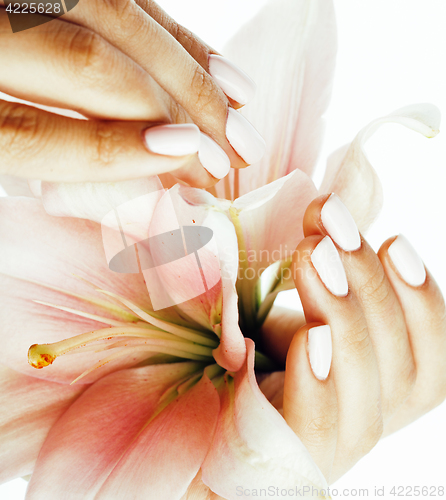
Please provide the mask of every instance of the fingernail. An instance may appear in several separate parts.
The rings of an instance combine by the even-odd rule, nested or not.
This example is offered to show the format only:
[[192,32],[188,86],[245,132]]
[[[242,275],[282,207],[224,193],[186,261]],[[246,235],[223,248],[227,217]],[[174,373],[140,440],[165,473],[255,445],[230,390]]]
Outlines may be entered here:
[[426,281],[426,271],[423,262],[411,244],[401,233],[388,248],[388,253],[392,261],[399,273],[406,283],[415,287],[420,286]]
[[330,237],[326,236],[316,247],[311,254],[311,260],[320,278],[330,292],[336,296],[346,296],[348,293],[348,284],[344,268],[338,252]]
[[254,82],[248,75],[232,62],[222,56],[211,54],[208,60],[209,68],[209,72],[214,79],[218,84],[222,90],[227,96],[240,104],[244,105],[252,99],[255,93],[256,85]]
[[331,329],[329,325],[321,325],[323,326],[314,327],[308,330],[308,336],[309,356],[311,368],[315,377],[319,380],[325,380],[329,373],[332,360],[332,342]]
[[198,154],[199,159],[203,167],[213,176],[218,179],[225,177],[228,173],[230,169],[230,160],[224,151],[217,143],[204,133],[200,133],[200,144]]
[[257,131],[246,118],[245,118],[237,111],[229,107],[226,128],[226,137],[231,145],[238,154],[247,164],[251,164],[260,160],[265,153],[266,149],[265,141]]
[[348,209],[337,195],[333,193],[324,204],[321,211],[321,217],[323,225],[334,242],[345,251],[353,251],[359,249],[361,245],[361,241],[358,229],[354,220]]
[[193,124],[170,124],[166,125],[162,125],[149,128],[144,131],[143,135],[146,145],[150,152],[162,155],[173,156],[182,156],[196,153],[199,149],[200,143],[200,132],[198,127]]

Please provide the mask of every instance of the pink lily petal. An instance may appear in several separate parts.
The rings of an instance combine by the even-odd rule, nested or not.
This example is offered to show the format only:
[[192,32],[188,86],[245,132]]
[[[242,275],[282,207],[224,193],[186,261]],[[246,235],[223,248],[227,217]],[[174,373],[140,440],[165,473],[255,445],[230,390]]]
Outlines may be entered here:
[[223,279],[223,297],[222,320],[222,329],[219,347],[213,351],[213,355],[218,364],[228,370],[233,371],[239,370],[244,362],[246,357],[246,349],[243,336],[239,326],[239,318],[237,302],[237,293],[234,285],[227,279]]
[[32,473],[39,452],[50,429],[71,403],[88,387],[80,385],[75,387],[44,381],[18,373],[4,366],[0,366],[0,483],[11,480],[17,477],[24,476]]
[[[87,354],[66,356],[43,370],[37,370],[28,365],[27,358],[28,349],[32,344],[56,342],[78,334],[106,327],[106,324],[34,302],[39,301],[84,311],[115,320],[123,319],[119,308],[104,300],[104,296],[95,291],[95,287],[115,292],[144,307],[151,308],[146,286],[140,275],[118,274],[109,270],[104,255],[100,226],[94,222],[77,219],[57,219],[46,214],[40,201],[33,198],[0,198],[0,228],[1,238],[0,281],[0,293],[2,304],[0,312],[0,338],[2,342],[2,362],[8,366],[26,374],[57,381],[70,382],[86,369],[101,358],[100,354]],[[109,311],[102,307],[102,302],[116,308]],[[91,303],[81,297],[91,297],[97,302]],[[132,321],[133,316],[126,313],[125,321]],[[62,291],[77,293],[74,297]],[[95,283],[94,288],[84,280]]]
[[202,467],[202,480],[213,491],[224,498],[230,500],[241,498],[247,498],[239,488],[250,490],[264,488],[274,485],[284,489],[307,486],[326,490],[328,486],[324,477],[299,439],[288,426],[280,414],[274,409],[261,392],[256,381],[254,371],[254,343],[247,338],[247,361],[241,370],[235,374],[233,379],[228,377],[226,387],[222,395],[222,407],[212,447]]
[[[201,194],[199,190],[187,188],[182,188],[178,190],[171,190],[173,200],[180,225],[191,223],[204,226],[212,230],[215,254],[209,251],[200,253],[200,260],[206,276],[212,275],[212,272],[218,272],[219,284],[204,294],[177,306],[183,312],[196,320],[201,317],[201,324],[208,328],[221,327],[220,346],[212,352],[217,362],[227,370],[238,370],[243,364],[246,354],[245,342],[238,323],[237,294],[235,288],[238,269],[238,249],[237,240],[233,224],[229,220],[223,207],[218,200],[208,193]],[[170,279],[167,274],[163,274],[163,283],[171,279],[172,286],[185,286],[174,279],[176,274],[172,273]],[[190,275],[190,282],[197,278]],[[157,210],[163,206],[160,202]],[[159,219],[154,216],[154,222]]]
[[218,393],[208,377],[204,375],[198,384],[176,399],[143,430],[124,455],[109,477],[97,496],[98,500],[120,500],[124,498],[144,498],[156,500],[180,500],[196,475],[210,447],[218,416],[220,405]]
[[302,170],[296,170],[290,174],[241,197],[234,201],[233,206],[237,212],[243,232],[246,255],[241,257],[245,260],[244,266],[250,271],[245,271],[246,277],[251,280],[254,276],[258,277],[262,270],[276,261],[290,257],[303,237],[302,221],[307,205],[317,196],[317,191],[311,179]]
[[[195,363],[179,363],[177,364],[157,365],[120,371],[103,378],[88,389],[68,410],[52,428],[38,458],[28,491],[27,500],[40,499],[57,500],[61,498],[86,500],[94,498],[121,459],[134,469],[134,474],[138,474],[142,465],[146,464],[145,453],[157,455],[153,447],[150,452],[145,438],[157,422],[160,433],[164,422],[168,431],[177,432],[169,419],[175,412],[167,408],[148,426],[144,428],[156,410],[163,394],[180,383],[184,378],[192,375],[200,366]],[[216,403],[211,396],[206,399],[197,399],[197,416],[200,410],[200,400],[203,407],[207,402],[213,410]],[[186,417],[179,425],[183,438],[191,432],[182,425],[193,426]],[[129,474],[124,486],[135,485],[135,492],[141,493],[133,475]],[[146,451],[139,450],[139,456],[135,461],[127,455],[135,446]],[[165,447],[159,451],[168,453],[169,444],[159,439],[152,442]],[[187,406],[180,402],[170,404],[187,412]],[[207,387],[195,397],[207,396],[210,391]],[[182,454],[177,453],[178,449],[174,446],[172,450],[180,461]],[[174,482],[175,474],[169,474],[169,482]],[[116,498],[135,498],[133,494],[128,496],[122,495]],[[188,397],[187,401],[190,406],[196,399]],[[198,466],[190,478],[196,474]],[[197,429],[202,425],[196,422]],[[184,453],[185,461],[189,457]],[[167,484],[163,477],[163,484]]]
[[106,214],[129,201],[134,200],[147,194],[159,192],[159,196],[151,198],[145,208],[145,212],[140,212],[135,215],[138,219],[150,217],[156,204],[163,192],[163,188],[159,178],[153,177],[117,182],[62,183],[50,182],[42,182],[42,198],[45,209],[50,215],[62,217],[72,217],[88,219],[101,223]]
[[363,148],[367,141],[379,127],[386,123],[398,123],[405,126],[430,138],[437,135],[440,123],[440,113],[437,107],[430,104],[416,104],[399,109],[384,117],[376,119],[361,130],[351,144],[344,146],[332,154],[328,160],[326,173],[320,188],[320,193],[334,192],[339,195],[352,214],[360,230],[364,233],[377,216],[382,206],[382,187],[375,171],[366,156]]
[[[319,152],[323,129],[322,116],[329,102],[336,52],[336,31],[333,5],[331,1],[321,0],[281,0],[267,3],[265,7],[235,35],[223,50],[223,54],[244,69],[257,84],[256,96],[241,111],[261,133],[267,144],[267,151],[261,162],[254,167],[240,171],[240,193],[244,194],[279,178],[298,168],[311,175]],[[224,197],[224,183],[220,182],[217,189],[220,197]]]

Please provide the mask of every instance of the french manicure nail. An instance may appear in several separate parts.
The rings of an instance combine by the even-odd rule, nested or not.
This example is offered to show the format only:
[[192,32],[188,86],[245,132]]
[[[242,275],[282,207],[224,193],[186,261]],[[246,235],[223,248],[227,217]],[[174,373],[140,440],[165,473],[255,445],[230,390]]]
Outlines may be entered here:
[[321,217],[323,225],[334,242],[345,251],[354,251],[361,247],[361,241],[358,229],[354,220],[348,209],[337,195],[332,193],[321,209]]
[[332,342],[331,329],[329,325],[324,325],[315,327],[308,330],[308,336],[309,356],[311,368],[315,377],[319,380],[325,380],[329,373],[332,360]]
[[344,268],[338,252],[330,237],[326,236],[316,247],[311,254],[311,260],[320,278],[330,292],[336,296],[346,296],[348,293],[348,284]]
[[401,233],[388,248],[388,253],[397,270],[406,283],[415,287],[420,286],[426,281],[426,271],[423,262],[411,244]]
[[266,152],[266,143],[262,137],[246,118],[245,118],[237,111],[229,107],[226,128],[226,137],[231,145],[238,154],[247,164],[251,164],[260,160]]
[[208,60],[209,68],[209,72],[214,79],[218,84],[222,90],[227,96],[240,104],[244,105],[251,100],[255,93],[256,85],[250,77],[236,65],[227,59],[219,55],[211,54]]
[[200,144],[198,154],[199,159],[203,167],[213,176],[218,179],[225,177],[228,173],[230,169],[230,160],[224,151],[217,143],[204,133],[200,133]]
[[171,156],[181,156],[193,154],[198,152],[200,144],[200,129],[194,124],[169,124],[152,127],[147,129],[143,133],[144,140],[149,151],[157,154]]

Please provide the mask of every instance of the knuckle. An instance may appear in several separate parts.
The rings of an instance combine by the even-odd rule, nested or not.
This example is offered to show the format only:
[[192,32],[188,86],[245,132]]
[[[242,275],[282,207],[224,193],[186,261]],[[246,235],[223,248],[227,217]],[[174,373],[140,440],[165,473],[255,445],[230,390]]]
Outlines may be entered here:
[[323,414],[310,420],[305,426],[303,432],[306,441],[315,444],[326,441],[329,437],[334,435],[337,431],[337,409],[331,405],[326,408]]
[[135,0],[100,0],[97,2],[98,8],[105,8],[113,12],[118,16],[126,15],[130,11],[134,8],[136,3]]
[[342,350],[347,352],[348,355],[352,356],[355,361],[358,357],[361,360],[368,358],[373,353],[373,349],[367,326],[359,319],[354,322],[343,332],[343,336],[340,338],[339,343]]
[[200,112],[211,106],[214,101],[213,97],[216,90],[215,86],[209,76],[203,68],[199,65],[195,63],[195,68],[193,69],[193,73],[191,83],[191,88],[196,99],[195,106]]
[[108,21],[108,29],[113,30],[114,35],[119,37],[123,35],[128,37],[128,32],[126,27],[131,26],[132,28],[132,34],[134,37],[138,37],[140,29],[144,27],[147,28],[150,24],[140,22],[146,18],[140,15],[144,12],[138,7],[136,0],[98,0],[97,5],[98,17],[103,17],[104,9],[106,13],[106,18]]
[[126,146],[126,140],[124,132],[119,128],[102,121],[92,122],[93,123],[93,142],[92,159],[93,163],[106,167],[116,162],[119,157],[125,154]]
[[22,162],[37,154],[40,149],[44,146],[44,138],[41,131],[40,122],[41,113],[38,109],[28,106],[11,102],[0,101],[0,149],[4,161],[8,167],[10,173],[17,174]]
[[365,274],[368,278],[359,286],[358,294],[362,300],[367,300],[373,299],[373,302],[380,304],[386,303],[390,296],[390,287],[387,286],[386,276],[382,266],[379,262],[375,262],[370,267]]
[[73,31],[70,42],[68,46],[68,56],[67,61],[69,64],[69,68],[76,68],[75,75],[82,80],[83,84],[96,84],[102,82],[104,74],[110,72],[110,68],[114,66],[113,55],[113,51],[110,51],[107,42],[99,35],[85,28],[79,27]]

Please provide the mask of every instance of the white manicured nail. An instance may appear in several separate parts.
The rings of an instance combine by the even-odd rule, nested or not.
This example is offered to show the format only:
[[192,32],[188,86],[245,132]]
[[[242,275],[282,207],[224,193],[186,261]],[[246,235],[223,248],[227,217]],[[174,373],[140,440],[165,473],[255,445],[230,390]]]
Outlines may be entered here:
[[361,241],[358,229],[354,220],[348,209],[337,195],[333,193],[324,204],[321,211],[321,216],[322,222],[325,228],[334,242],[345,251],[353,251],[359,249],[361,245]]
[[228,173],[230,169],[230,160],[224,151],[217,143],[204,133],[200,133],[200,144],[198,154],[199,159],[203,167],[213,176],[218,179],[225,177]]
[[199,149],[200,143],[200,130],[195,124],[169,124],[152,127],[147,129],[142,133],[147,147],[151,152],[162,155],[173,156],[182,156],[196,153]]
[[254,163],[260,160],[264,155],[266,148],[266,143],[262,137],[246,118],[245,118],[237,111],[229,107],[226,128],[226,134],[228,141],[241,158],[248,164]]
[[426,271],[423,262],[415,250],[410,243],[401,233],[388,248],[388,253],[392,261],[403,279],[410,285],[415,287],[420,286],[426,281]]
[[308,335],[309,355],[310,363],[313,373],[318,380],[326,380],[330,370],[332,359],[332,342],[331,329],[329,325],[321,325],[323,326],[314,327],[308,330]]
[[346,296],[348,293],[348,284],[344,268],[338,252],[334,244],[330,238],[327,236],[316,246],[311,255],[311,260],[320,278],[330,292],[337,296]]
[[209,72],[214,79],[226,95],[240,104],[244,105],[251,100],[255,93],[256,85],[250,77],[236,65],[222,56],[211,54],[208,59],[209,67]]

